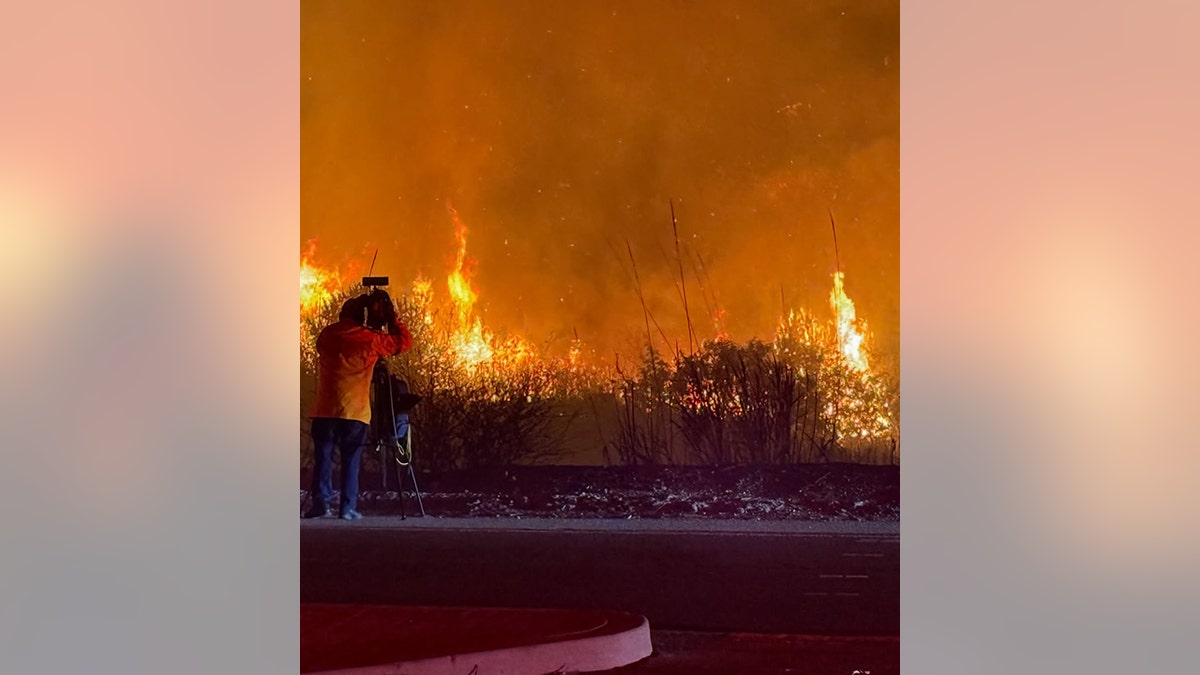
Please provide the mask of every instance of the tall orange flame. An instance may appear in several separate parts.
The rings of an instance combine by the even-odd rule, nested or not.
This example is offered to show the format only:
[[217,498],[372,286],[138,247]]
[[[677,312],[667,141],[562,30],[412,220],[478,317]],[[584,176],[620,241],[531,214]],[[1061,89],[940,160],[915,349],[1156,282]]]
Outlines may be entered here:
[[457,246],[455,267],[448,279],[448,288],[455,305],[456,315],[460,329],[469,323],[474,303],[477,299],[477,295],[470,286],[470,276],[474,261],[466,258],[466,241],[467,229],[452,206],[447,207],[454,223]]
[[883,439],[894,436],[896,432],[890,400],[891,392],[888,373],[870,369],[867,355],[870,338],[866,323],[857,318],[854,304],[845,292],[843,275],[840,271],[834,274],[830,298],[833,320],[822,320],[807,310],[791,311],[781,318],[776,331],[775,346],[784,357],[800,357],[801,374],[816,376],[826,393],[825,412],[833,419],[839,439]]
[[844,275],[839,271],[833,275],[834,283],[830,298],[831,305],[836,317],[838,346],[842,356],[852,368],[858,371],[866,371],[868,367],[867,358],[862,350],[863,334],[856,328],[856,314],[854,304],[846,294],[843,287]]
[[449,292],[455,308],[456,327],[451,339],[451,345],[460,360],[469,367],[491,360],[493,353],[490,334],[485,333],[480,319],[473,316],[473,308],[478,296],[471,287],[470,276],[474,261],[466,257],[466,241],[467,229],[452,206],[448,204],[447,207],[454,223],[457,248],[455,267],[449,276],[447,282]]

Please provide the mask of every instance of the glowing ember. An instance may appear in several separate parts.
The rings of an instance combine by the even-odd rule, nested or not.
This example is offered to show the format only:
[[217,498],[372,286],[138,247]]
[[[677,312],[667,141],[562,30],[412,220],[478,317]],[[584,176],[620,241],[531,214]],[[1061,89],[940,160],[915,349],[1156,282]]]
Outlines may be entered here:
[[834,285],[829,298],[836,317],[838,343],[839,351],[851,367],[858,371],[866,371],[868,367],[866,355],[862,351],[863,335],[855,328],[856,316],[854,304],[845,293],[843,286],[843,273],[839,271],[833,275]]
[[712,320],[714,328],[715,340],[729,340],[730,336],[725,329],[726,315],[726,311],[722,308],[718,308],[712,312]]

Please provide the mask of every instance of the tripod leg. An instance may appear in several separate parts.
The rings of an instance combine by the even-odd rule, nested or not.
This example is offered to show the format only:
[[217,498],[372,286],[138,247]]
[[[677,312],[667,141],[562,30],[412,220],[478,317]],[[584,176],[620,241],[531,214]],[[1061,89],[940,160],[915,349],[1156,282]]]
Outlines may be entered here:
[[414,491],[420,511],[420,515],[424,517],[427,515],[424,509],[419,489],[412,464],[410,463],[408,468],[410,477],[414,487]]
[[414,459],[412,451],[412,430],[410,426],[405,438],[405,444],[408,460],[408,470],[422,518],[427,515],[423,505],[417,480],[415,475],[414,466]]
[[384,444],[378,444],[377,448],[379,451],[379,459],[381,472],[382,490],[386,493],[387,487],[387,452]]
[[[397,469],[398,491],[398,496],[400,505],[401,519],[405,521],[406,517],[404,504],[403,485],[403,471],[399,468]],[[398,453],[401,449],[397,446],[394,450]]]

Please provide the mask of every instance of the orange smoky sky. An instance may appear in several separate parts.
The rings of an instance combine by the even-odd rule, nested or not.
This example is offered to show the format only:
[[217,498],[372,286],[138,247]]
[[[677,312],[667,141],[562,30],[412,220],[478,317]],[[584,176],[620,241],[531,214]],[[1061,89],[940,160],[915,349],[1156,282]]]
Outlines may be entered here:
[[318,262],[378,257],[375,273],[390,275],[397,291],[419,274],[432,278],[441,296],[457,250],[450,203],[467,227],[480,313],[489,329],[515,332],[534,342],[566,341],[575,332],[594,349],[628,349],[645,331],[625,244],[633,249],[649,310],[666,331],[687,344],[668,200],[674,200],[692,318],[700,338],[713,337],[709,312],[722,308],[732,338],[771,337],[783,305],[826,313],[836,263],[828,212],[834,213],[846,290],[884,351],[899,351],[899,2],[482,1],[306,0],[301,5],[301,240],[318,237]]

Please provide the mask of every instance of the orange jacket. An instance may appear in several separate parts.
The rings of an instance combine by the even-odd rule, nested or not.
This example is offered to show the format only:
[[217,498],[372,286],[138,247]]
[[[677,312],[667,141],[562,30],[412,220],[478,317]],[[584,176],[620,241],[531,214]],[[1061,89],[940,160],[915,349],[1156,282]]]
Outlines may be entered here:
[[373,369],[379,357],[397,354],[410,348],[412,339],[406,327],[400,321],[392,326],[399,329],[390,334],[372,330],[350,320],[341,320],[323,329],[317,340],[318,365],[316,398],[310,412],[310,417],[351,419],[370,424],[370,389]]

